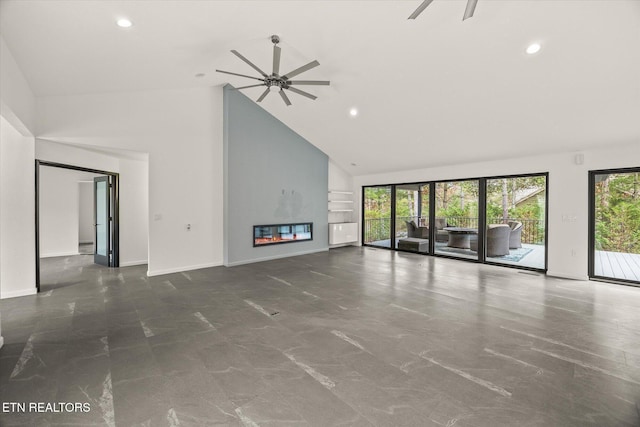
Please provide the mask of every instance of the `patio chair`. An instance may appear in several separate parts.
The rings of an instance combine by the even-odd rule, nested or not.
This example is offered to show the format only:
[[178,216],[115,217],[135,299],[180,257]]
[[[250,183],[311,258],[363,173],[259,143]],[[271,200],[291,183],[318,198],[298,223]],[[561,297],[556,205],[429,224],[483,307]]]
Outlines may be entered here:
[[449,233],[446,231],[442,229],[446,227],[447,227],[447,223],[446,218],[435,218],[436,236],[436,242],[448,242],[449,238]]
[[416,225],[414,221],[405,221],[407,228],[407,237],[412,238],[429,239],[429,228],[426,226],[422,227]]
[[[489,224],[486,233],[486,238],[487,242],[486,249],[486,257],[496,257],[509,255],[509,249],[510,227],[506,224]],[[477,236],[471,236],[470,245],[470,250],[477,252],[478,244]]]
[[521,241],[521,237],[523,225],[520,221],[508,221],[508,226],[510,227],[509,244],[509,249],[517,249],[522,247]]

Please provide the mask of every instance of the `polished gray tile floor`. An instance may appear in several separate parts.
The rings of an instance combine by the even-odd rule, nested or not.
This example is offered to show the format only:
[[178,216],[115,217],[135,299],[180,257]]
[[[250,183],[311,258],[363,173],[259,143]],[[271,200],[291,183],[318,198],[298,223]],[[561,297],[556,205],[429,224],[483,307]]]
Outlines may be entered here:
[[92,405],[89,413],[0,414],[0,425],[206,426],[210,425],[261,426],[638,426],[640,394],[640,289],[610,284],[562,280],[504,268],[369,248],[355,247],[231,268],[219,267],[150,278],[145,277],[146,266],[107,269],[71,260],[61,267],[52,287],[39,295],[0,301],[5,346],[0,351],[0,400],[4,402],[83,402]]

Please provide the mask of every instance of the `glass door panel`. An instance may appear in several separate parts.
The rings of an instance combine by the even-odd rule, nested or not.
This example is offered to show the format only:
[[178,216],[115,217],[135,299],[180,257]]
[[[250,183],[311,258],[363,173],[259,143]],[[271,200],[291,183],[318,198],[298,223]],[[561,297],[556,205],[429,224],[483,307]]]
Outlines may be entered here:
[[471,259],[478,259],[477,247],[478,227],[479,184],[478,180],[465,180],[461,181],[436,182],[435,187],[435,224],[433,224],[435,233],[435,253],[450,256]]
[[598,172],[591,172],[591,212],[592,222],[590,234],[592,256],[591,257],[590,276],[640,283],[640,168],[635,170]]
[[381,186],[377,187],[365,187],[363,197],[363,211],[364,215],[363,228],[363,244],[368,245],[389,248],[391,248],[392,233],[391,232],[392,206],[391,201],[392,191],[391,186]]
[[529,176],[487,179],[486,184],[486,220],[487,228],[485,232],[485,259],[490,262],[540,269],[545,269],[546,249],[545,243],[546,229],[546,175]]
[[[396,249],[413,252],[428,253],[429,239],[429,230],[425,223],[421,219],[422,198],[421,185],[417,184],[396,185],[395,196],[395,239]],[[428,217],[428,208],[426,214]]]
[[94,263],[106,266],[110,266],[110,237],[111,233],[110,218],[110,198],[109,177],[106,176],[94,178],[94,212],[95,242]]

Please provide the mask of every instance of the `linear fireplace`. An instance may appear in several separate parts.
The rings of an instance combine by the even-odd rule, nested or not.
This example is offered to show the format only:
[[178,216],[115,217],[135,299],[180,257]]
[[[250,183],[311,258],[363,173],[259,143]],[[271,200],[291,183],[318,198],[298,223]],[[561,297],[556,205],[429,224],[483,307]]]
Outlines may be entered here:
[[313,240],[312,235],[313,223],[307,223],[284,224],[268,225],[261,225],[253,226],[253,246],[256,247],[277,244],[288,243]]

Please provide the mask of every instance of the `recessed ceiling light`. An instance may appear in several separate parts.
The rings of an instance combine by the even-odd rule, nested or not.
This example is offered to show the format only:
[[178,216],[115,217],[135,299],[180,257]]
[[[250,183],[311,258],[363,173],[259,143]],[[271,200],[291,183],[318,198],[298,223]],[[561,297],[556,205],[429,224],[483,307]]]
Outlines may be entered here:
[[352,166],[357,166],[357,164],[352,162],[351,165]]
[[122,19],[118,19],[116,23],[119,27],[124,28],[128,28],[132,26],[133,24],[131,20],[124,18],[120,18]]
[[531,43],[526,49],[526,53],[530,55],[534,54],[540,51],[541,47],[542,46],[538,43]]
[[205,74],[203,73],[199,73],[195,74],[195,77],[197,78],[201,78],[205,76]]
[[353,117],[357,116],[358,114],[358,110],[355,108],[351,108],[349,112],[349,114]]

